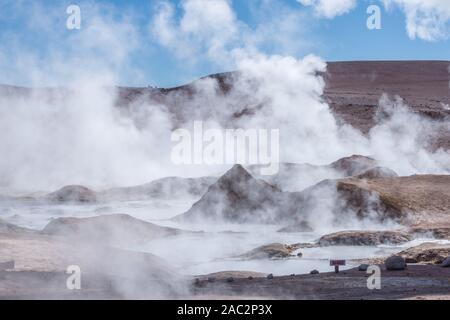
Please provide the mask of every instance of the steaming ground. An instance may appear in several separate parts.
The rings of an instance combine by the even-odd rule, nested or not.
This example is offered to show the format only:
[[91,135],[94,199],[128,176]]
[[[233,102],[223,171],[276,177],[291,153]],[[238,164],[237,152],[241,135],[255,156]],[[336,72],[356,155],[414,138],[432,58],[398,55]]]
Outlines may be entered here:
[[[294,253],[294,257],[286,259],[244,259],[236,257],[255,248],[272,243],[313,243],[325,234],[338,231],[338,227],[323,229],[319,232],[303,232],[283,233],[278,231],[284,225],[238,224],[196,224],[175,222],[170,219],[188,210],[197,198],[177,200],[126,201],[92,204],[52,204],[36,201],[0,201],[0,219],[24,227],[41,230],[54,218],[69,217],[83,218],[125,212],[133,217],[159,225],[177,228],[182,230],[203,231],[198,233],[173,235],[148,241],[135,245],[124,244],[123,248],[128,250],[151,253],[162,258],[181,274],[190,275],[202,275],[225,271],[250,271],[276,275],[305,274],[316,268],[321,272],[330,271],[329,259],[345,259],[350,260],[381,257],[395,253],[406,247],[417,245],[430,239],[416,239],[410,243],[394,246],[383,245],[377,246],[344,246],[309,248],[298,249]],[[378,225],[370,225],[370,229],[377,228],[386,228],[382,223]],[[354,267],[357,263],[350,263],[347,268]],[[298,252],[304,255],[300,258],[295,256]]]
[[[47,194],[22,195],[18,197],[4,196],[0,202],[0,258],[15,261],[14,272],[0,271],[3,281],[0,287],[0,296],[4,298],[38,298],[37,291],[44,292],[44,298],[63,297],[73,299],[112,298],[210,298],[230,295],[245,298],[260,294],[272,298],[280,296],[305,298],[323,286],[319,283],[311,283],[306,291],[295,292],[295,281],[312,281],[312,278],[297,278],[316,270],[328,277],[330,259],[346,259],[348,263],[344,270],[357,267],[361,261],[382,261],[386,257],[409,249],[414,253],[418,245],[442,247],[445,251],[450,245],[450,229],[439,223],[438,228],[429,219],[430,226],[421,225],[423,229],[406,234],[405,221],[378,220],[363,216],[358,219],[356,211],[329,202],[330,207],[316,205],[322,198],[357,204],[358,210],[381,217],[391,211],[384,212],[383,206],[392,194],[392,188],[385,187],[397,184],[395,202],[397,214],[413,200],[418,207],[442,208],[442,199],[446,199],[446,176],[424,176],[398,177],[393,171],[377,167],[377,161],[368,157],[352,156],[323,167],[289,165],[280,177],[295,171],[299,180],[304,172],[330,170],[332,178],[340,177],[334,184],[332,180],[325,180],[300,192],[276,192],[285,202],[278,203],[283,214],[288,215],[291,201],[302,209],[296,216],[307,220],[291,219],[262,224],[239,220],[239,216],[231,215],[235,222],[185,219],[180,219],[199,203],[211,198],[211,191],[223,201],[238,189],[253,187],[252,192],[240,193],[241,199],[229,204],[242,214],[251,217],[254,212],[246,204],[260,188],[268,188],[265,182],[257,181],[240,165],[234,166],[219,178],[199,178],[191,180],[165,179],[135,187],[119,188],[97,192],[81,186],[68,186]],[[82,294],[70,294],[64,286],[64,270],[70,264],[81,265],[85,280]],[[290,252],[281,258],[248,254],[268,245],[278,249],[290,244]],[[347,187],[348,183],[354,188],[363,188],[374,184],[381,193],[373,208],[364,203],[373,204],[373,197]],[[339,286],[340,280],[359,288],[366,279],[355,275],[351,280],[334,279],[333,285]],[[244,285],[237,293],[220,279],[231,275],[238,286]],[[390,240],[369,243],[385,230],[392,233]],[[218,279],[217,286],[199,281],[193,286],[193,277]],[[274,274],[273,291],[267,289],[267,284],[261,283],[267,274]],[[441,293],[442,286],[434,284],[422,289],[426,292]],[[195,213],[201,216],[216,208],[217,203],[211,202],[203,211]],[[179,186],[176,197],[162,191],[169,190],[174,183]],[[417,182],[431,184],[432,188],[422,186],[414,192],[409,191]],[[250,274],[258,279],[250,284],[240,283]],[[430,280],[410,279],[419,285],[434,283]],[[436,270],[433,276],[437,284],[443,274]],[[441,197],[431,197],[426,193],[430,190],[434,193],[443,192]],[[402,181],[408,181],[406,193],[402,193]],[[326,233],[331,245],[321,244]],[[394,288],[401,287],[401,282],[393,278]],[[283,276],[297,274],[285,283]],[[343,194],[339,193],[340,184],[347,186]],[[250,289],[248,285],[257,287],[253,292],[243,293]],[[360,231],[344,233],[338,231],[353,229]],[[295,232],[279,232],[288,227]],[[284,179],[273,180],[282,186]],[[212,185],[207,188],[202,184],[206,181]],[[308,211],[322,216],[309,216]],[[350,245],[337,244],[346,240]],[[156,184],[162,192],[155,192]],[[296,186],[288,182],[289,189]],[[301,232],[297,230],[299,220]]]
[[[349,259],[349,269],[360,259],[375,259],[387,256],[424,242],[435,241],[446,245],[449,237],[449,156],[446,140],[449,128],[447,110],[438,110],[441,102],[448,102],[448,73],[439,72],[439,103],[431,107],[423,106],[423,99],[406,95],[410,100],[384,95],[416,91],[409,88],[398,88],[376,74],[383,74],[392,64],[378,64],[369,68],[368,87],[358,88],[357,95],[347,90],[363,80],[354,76],[362,71],[359,63],[344,67],[344,71],[334,64],[335,76],[353,78],[342,90],[328,85],[320,75],[326,73],[326,63],[312,55],[301,59],[261,55],[235,58],[241,72],[204,78],[185,87],[169,89],[113,89],[113,79],[81,80],[68,90],[2,88],[0,99],[0,130],[8,135],[0,143],[0,218],[15,225],[45,231],[17,236],[15,226],[0,224],[7,233],[0,247],[3,259],[17,259],[19,272],[33,272],[33,266],[56,267],[62,273],[69,264],[80,261],[97,273],[106,267],[118,280],[121,297],[149,297],[139,294],[140,280],[148,280],[148,275],[166,278],[156,297],[177,297],[190,294],[186,281],[174,286],[173,275],[188,277],[227,271],[247,271],[278,275],[307,274],[312,270],[329,271],[329,258]],[[190,128],[191,121],[202,119],[207,127],[230,128],[281,128],[280,155],[280,173],[273,177],[257,176],[258,167],[226,166],[175,166],[170,159],[170,132],[179,127]],[[423,232],[402,243],[322,247],[313,245],[322,235],[345,230],[389,230],[395,233],[398,228],[423,227]],[[302,244],[286,259],[246,258],[242,256],[256,248],[271,244]],[[413,71],[405,85],[430,81]],[[370,91],[377,79],[388,85],[375,93]],[[119,187],[145,183],[156,178],[167,178],[129,189]],[[54,191],[69,183],[89,186],[101,193],[82,186],[70,186]],[[357,107],[370,109],[370,113],[350,111]],[[84,223],[88,230],[80,233],[77,228]],[[13,278],[21,273],[9,272],[5,276]],[[445,62],[433,66],[442,71]],[[363,238],[371,239],[370,234],[361,232]],[[125,287],[120,287],[122,278],[127,279]],[[188,175],[197,178],[192,180],[180,178]],[[114,269],[107,262],[115,258]],[[8,294],[15,284],[11,278]],[[105,219],[78,219],[98,216]],[[219,215],[225,221],[214,221]],[[278,232],[286,228],[293,232]]]

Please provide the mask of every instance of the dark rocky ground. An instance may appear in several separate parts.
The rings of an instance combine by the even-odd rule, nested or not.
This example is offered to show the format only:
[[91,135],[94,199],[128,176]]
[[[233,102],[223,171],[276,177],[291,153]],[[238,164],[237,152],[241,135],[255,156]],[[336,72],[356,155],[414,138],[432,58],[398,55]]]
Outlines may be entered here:
[[[67,275],[62,272],[8,271],[0,271],[0,299],[117,299],[130,298],[141,299],[146,298],[197,299],[201,300],[218,299],[291,299],[304,300],[308,299],[319,300],[325,299],[338,300],[403,299],[450,299],[450,268],[444,268],[434,265],[408,265],[407,269],[402,271],[387,271],[381,265],[381,290],[368,290],[367,285],[367,280],[370,275],[365,272],[354,269],[342,271],[338,274],[333,272],[314,275],[294,275],[270,278],[264,277],[235,277],[232,282],[230,278],[204,279],[196,281],[179,283],[180,287],[187,290],[178,290],[176,286],[161,296],[155,295],[157,291],[150,289],[165,283],[153,280],[143,281],[117,277],[113,280],[102,274],[89,274],[84,276],[82,290],[68,290],[65,286]],[[130,291],[123,292],[117,285],[118,281]]]
[[200,298],[207,299],[211,296],[226,298],[243,298],[250,299],[254,297],[270,299],[328,299],[337,300],[352,299],[356,300],[367,299],[382,299],[445,298],[450,299],[450,268],[443,268],[439,266],[425,265],[409,265],[405,271],[388,271],[381,265],[381,290],[368,290],[367,285],[367,279],[370,275],[365,272],[360,271],[356,268],[338,273],[326,273],[314,275],[303,275],[276,277],[272,279],[262,278],[236,278],[231,283],[229,279],[219,279],[214,282],[203,280],[194,285],[194,293]]

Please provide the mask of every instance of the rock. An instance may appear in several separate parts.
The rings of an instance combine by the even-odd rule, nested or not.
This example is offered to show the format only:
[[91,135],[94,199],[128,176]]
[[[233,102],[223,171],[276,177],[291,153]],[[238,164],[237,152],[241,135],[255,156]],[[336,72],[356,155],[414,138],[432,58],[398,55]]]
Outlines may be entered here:
[[230,283],[234,282],[234,278],[230,277],[226,279],[226,282]]
[[251,275],[250,277],[249,275],[248,280],[253,280],[254,279]]
[[369,265],[367,264],[362,264],[358,267],[358,271],[362,271],[365,272],[368,270]]
[[405,259],[400,256],[391,256],[385,260],[385,265],[387,270],[403,270],[405,269],[407,265],[406,264]]
[[300,251],[298,254],[297,252],[297,257],[301,258],[303,255]]
[[96,202],[97,198],[95,192],[83,186],[71,185],[73,186],[66,186],[54,192],[47,195],[46,198],[53,202],[68,202],[85,203],[89,203]]
[[441,267],[450,267],[450,256],[448,257],[442,262]]
[[319,271],[317,270],[313,270],[309,273],[312,275],[319,274]]
[[293,252],[298,249],[297,245],[287,245],[279,243],[272,243],[274,244],[265,245],[252,250],[242,255],[238,256],[238,258],[249,259],[275,259],[286,258],[291,257]]
[[347,246],[374,246],[382,244],[401,244],[412,240],[411,236],[405,232],[399,231],[342,231],[323,236],[319,239],[318,244],[321,246],[346,245]]
[[274,278],[273,274],[269,274],[267,277],[268,280],[269,278],[269,280]]
[[213,277],[208,277],[207,281],[208,279],[208,282],[212,283],[215,282],[215,278]]

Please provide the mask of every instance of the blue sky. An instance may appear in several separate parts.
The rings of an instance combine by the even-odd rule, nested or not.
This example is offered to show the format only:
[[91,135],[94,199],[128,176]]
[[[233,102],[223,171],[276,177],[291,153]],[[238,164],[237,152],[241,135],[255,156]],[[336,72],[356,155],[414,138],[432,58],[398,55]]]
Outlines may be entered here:
[[[70,75],[81,70],[109,70],[115,75],[117,84],[133,86],[155,85],[161,87],[174,86],[211,73],[226,71],[234,67],[229,62],[222,63],[220,58],[213,59],[204,52],[208,50],[208,31],[210,26],[201,26],[200,30],[206,33],[200,39],[191,34],[181,40],[173,39],[171,45],[161,43],[154,21],[161,12],[161,3],[170,4],[173,10],[172,22],[177,28],[185,12],[182,1],[117,0],[113,1],[52,1],[48,0],[26,1],[0,0],[0,82],[21,85],[57,85],[70,81]],[[223,1],[229,4],[235,19],[234,24],[246,26],[233,35],[233,43],[224,45],[228,51],[247,40],[236,39],[243,30],[249,30],[250,38],[257,42],[257,51],[266,54],[292,55],[298,58],[311,53],[319,56],[328,61],[359,60],[450,60],[450,40],[446,36],[432,42],[419,38],[412,39],[406,32],[405,13],[401,6],[394,6],[388,10],[379,1],[360,0],[355,8],[344,14],[329,18],[318,15],[312,7],[305,7],[295,0],[205,0],[210,1]],[[81,7],[82,25],[80,30],[67,30],[65,24],[68,16],[65,11],[69,4],[76,4]],[[367,7],[373,3],[381,6],[382,30],[370,30],[366,27]],[[184,57],[178,56],[183,49],[193,50],[196,56]],[[177,46],[176,41],[184,41],[182,46]]]

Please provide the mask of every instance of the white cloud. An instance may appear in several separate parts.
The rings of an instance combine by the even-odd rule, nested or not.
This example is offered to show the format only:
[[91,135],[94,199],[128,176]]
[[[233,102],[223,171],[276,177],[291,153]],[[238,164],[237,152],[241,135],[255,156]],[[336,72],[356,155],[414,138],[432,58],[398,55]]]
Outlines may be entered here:
[[412,40],[417,38],[428,41],[434,41],[446,39],[450,37],[450,0],[429,0],[425,1],[419,0],[382,0],[386,7],[398,6],[403,10],[406,16],[406,28],[408,35]]
[[[32,86],[53,86],[71,83],[74,78],[96,72],[103,75],[107,74],[115,80],[120,81],[122,76],[135,79],[140,76],[141,72],[133,66],[132,53],[138,50],[141,44],[138,27],[133,23],[135,16],[128,12],[124,13],[112,5],[105,4],[79,3],[82,7],[82,28],[78,31],[70,31],[65,28],[66,9],[64,5],[48,5],[36,2],[29,6],[23,2],[11,3],[6,14],[2,17],[10,25],[14,20],[4,18],[13,10],[17,16],[15,20],[25,22],[22,30],[6,29],[0,33],[0,71],[0,83],[11,83]],[[35,43],[42,43],[36,47]]]
[[[398,7],[403,11],[406,17],[406,30],[410,39],[419,39],[427,41],[433,41],[444,40],[450,38],[450,0],[378,0],[388,9]],[[349,12],[356,7],[356,0],[297,0],[301,5],[313,7],[317,16],[331,19]]]
[[207,60],[225,69],[232,69],[237,67],[236,62],[240,57],[254,54],[260,52],[294,55],[298,54],[312,44],[304,40],[306,32],[309,28],[309,19],[305,13],[300,10],[293,10],[274,0],[263,0],[251,9],[256,22],[252,27],[237,18],[230,0],[182,0],[180,6],[180,13],[170,1],[161,1],[149,27],[153,36],[158,43],[172,52],[177,58],[193,64]]
[[216,59],[226,58],[222,55],[227,47],[236,40],[238,32],[238,21],[234,13],[228,0],[213,0],[209,1],[199,0],[184,0],[181,4],[183,14],[179,21],[176,21],[174,5],[168,2],[161,2],[153,21],[150,27],[154,36],[159,43],[173,50],[180,58],[193,58],[198,59],[200,54],[206,49],[209,58]]
[[301,4],[305,6],[310,6],[314,7],[315,13],[319,16],[331,19],[337,16],[347,13],[353,9],[356,5],[356,0],[296,0]]

